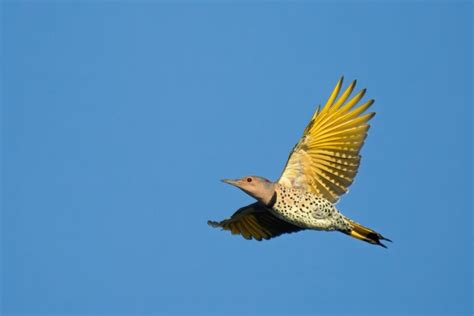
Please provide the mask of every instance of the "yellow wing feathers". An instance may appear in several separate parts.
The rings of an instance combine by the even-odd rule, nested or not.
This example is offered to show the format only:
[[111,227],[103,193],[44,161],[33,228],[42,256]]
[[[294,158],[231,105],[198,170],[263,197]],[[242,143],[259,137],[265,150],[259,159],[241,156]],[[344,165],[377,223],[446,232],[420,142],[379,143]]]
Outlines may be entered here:
[[348,187],[351,185],[358,170],[360,162],[360,157],[359,153],[366,137],[369,126],[368,122],[375,114],[374,112],[363,114],[368,110],[375,100],[370,100],[360,105],[355,107],[365,94],[366,90],[362,90],[350,98],[356,84],[354,80],[339,97],[343,79],[341,78],[323,107],[317,109],[305,130],[302,137],[291,153],[286,166],[278,182],[283,185],[291,187],[299,187],[319,195],[334,203],[338,200],[340,196],[348,191]]

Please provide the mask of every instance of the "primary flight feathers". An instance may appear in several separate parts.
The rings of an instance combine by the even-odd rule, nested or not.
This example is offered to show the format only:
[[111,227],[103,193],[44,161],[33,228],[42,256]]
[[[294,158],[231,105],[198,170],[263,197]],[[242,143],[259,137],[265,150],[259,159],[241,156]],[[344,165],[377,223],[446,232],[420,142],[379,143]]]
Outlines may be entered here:
[[286,233],[296,232],[304,229],[280,219],[271,214],[263,204],[257,202],[241,208],[234,213],[231,218],[218,222],[212,221],[208,221],[208,224],[214,227],[220,227],[233,233],[231,234],[241,234],[246,239],[255,239],[260,241],[263,239],[269,239],[280,235]]
[[302,137],[295,147],[290,155],[285,168],[278,182],[286,186],[297,187],[314,193],[325,198],[333,203],[337,202],[340,196],[347,192],[357,173],[361,158],[359,153],[366,137],[369,127],[367,123],[376,113],[362,114],[373,104],[374,100],[370,100],[357,107],[355,107],[364,95],[366,90],[362,90],[350,98],[356,84],[356,80],[351,83],[338,99],[343,80],[341,77],[323,108],[316,111],[304,132]]

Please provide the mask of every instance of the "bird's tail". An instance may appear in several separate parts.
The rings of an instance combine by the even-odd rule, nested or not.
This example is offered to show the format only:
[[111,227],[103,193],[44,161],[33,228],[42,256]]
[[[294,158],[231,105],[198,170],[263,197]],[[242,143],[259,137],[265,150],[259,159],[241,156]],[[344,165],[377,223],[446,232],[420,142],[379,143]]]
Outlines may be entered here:
[[384,241],[392,242],[390,239],[386,238],[379,233],[376,232],[371,229],[357,223],[347,218],[345,218],[352,228],[348,231],[344,231],[342,232],[353,237],[360,240],[387,248],[384,244],[381,243],[381,240],[386,240]]

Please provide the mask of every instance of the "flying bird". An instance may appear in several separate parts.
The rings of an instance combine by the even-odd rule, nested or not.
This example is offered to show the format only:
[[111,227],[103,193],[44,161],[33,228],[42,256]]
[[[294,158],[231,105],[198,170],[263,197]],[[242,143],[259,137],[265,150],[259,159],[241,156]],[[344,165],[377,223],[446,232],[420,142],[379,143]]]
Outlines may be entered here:
[[323,108],[319,106],[304,131],[303,135],[290,154],[285,167],[279,179],[275,183],[258,176],[246,176],[237,180],[227,179],[221,180],[240,189],[258,201],[238,209],[231,217],[220,222],[208,221],[209,225],[230,231],[234,234],[240,234],[246,239],[267,240],[280,235],[304,230],[337,231],[366,242],[387,248],[381,241],[392,241],[380,234],[350,219],[339,212],[335,205],[340,196],[348,192],[348,188],[353,182],[359,168],[361,157],[359,153],[364,143],[370,126],[367,122],[375,116],[374,112],[365,113],[375,101],[372,99],[360,105],[356,106],[365,94],[366,88],[350,97],[356,85],[355,80],[339,95],[343,81],[343,76],[337,83]]

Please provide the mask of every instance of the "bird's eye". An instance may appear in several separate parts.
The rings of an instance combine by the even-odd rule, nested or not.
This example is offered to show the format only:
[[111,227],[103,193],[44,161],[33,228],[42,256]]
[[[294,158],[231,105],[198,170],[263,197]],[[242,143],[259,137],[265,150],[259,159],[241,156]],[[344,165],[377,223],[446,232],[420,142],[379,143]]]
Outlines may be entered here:
[[247,182],[252,182],[252,178],[247,178]]

